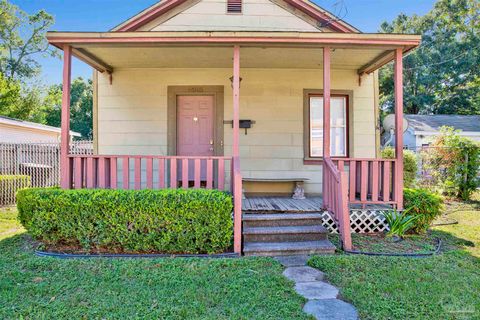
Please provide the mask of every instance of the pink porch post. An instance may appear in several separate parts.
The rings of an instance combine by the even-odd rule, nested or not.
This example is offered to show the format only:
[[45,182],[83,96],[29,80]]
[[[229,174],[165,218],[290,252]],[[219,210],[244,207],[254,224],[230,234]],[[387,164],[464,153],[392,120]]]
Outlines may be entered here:
[[68,157],[69,152],[70,134],[70,98],[71,76],[71,46],[65,45],[63,48],[64,53],[63,76],[62,106],[61,113],[61,147],[60,151],[61,155],[60,160],[60,166],[61,170],[60,175],[60,185],[62,189],[67,189],[71,188],[71,178],[72,174],[70,160]]
[[330,84],[331,79],[330,70],[331,54],[330,47],[324,47],[323,50],[323,106],[323,157],[326,157],[330,158],[330,114],[331,82]]
[[[324,47],[323,50],[323,158],[330,158],[330,90],[331,86],[330,79],[331,79],[330,72],[330,53],[331,55],[330,47]],[[322,185],[323,195],[327,195],[326,186],[324,182]]]
[[233,145],[232,156],[233,165],[232,167],[234,172],[231,174],[233,186],[232,186],[234,198],[234,252],[241,254],[242,246],[242,225],[241,211],[242,205],[242,179],[240,170],[239,153],[239,127],[240,111],[239,113],[240,97],[240,47],[235,44],[233,52],[233,132]]
[[403,48],[398,48],[395,52],[395,73],[394,77],[395,101],[395,152],[396,156],[395,171],[395,198],[398,210],[403,210],[403,133],[403,59]]

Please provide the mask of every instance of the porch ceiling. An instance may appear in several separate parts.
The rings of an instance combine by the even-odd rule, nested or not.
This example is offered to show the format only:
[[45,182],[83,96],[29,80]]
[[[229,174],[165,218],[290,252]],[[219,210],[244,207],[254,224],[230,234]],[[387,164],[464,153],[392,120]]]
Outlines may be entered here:
[[[78,46],[82,49],[108,64],[113,68],[230,68],[232,64],[232,49],[228,47],[100,47]],[[241,51],[241,68],[301,68],[308,69],[321,68],[323,61],[322,48],[276,48],[244,47]],[[386,51],[382,49],[350,49],[336,48],[332,53],[332,69],[359,69]]]
[[155,32],[124,32],[120,33],[49,33],[48,38],[50,43],[60,48],[70,44],[73,48],[73,54],[101,72],[111,72],[116,68],[232,68],[232,44],[241,44],[241,68],[321,68],[323,62],[322,47],[329,45],[332,49],[332,69],[356,69],[359,74],[370,73],[393,59],[393,51],[400,47],[406,52],[416,47],[421,37],[413,35],[309,33],[209,32],[189,32],[177,33]]

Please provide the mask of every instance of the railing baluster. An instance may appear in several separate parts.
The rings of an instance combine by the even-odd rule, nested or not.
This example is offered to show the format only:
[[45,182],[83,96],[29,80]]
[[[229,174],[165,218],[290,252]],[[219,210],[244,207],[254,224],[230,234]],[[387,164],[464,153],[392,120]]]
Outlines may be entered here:
[[147,178],[146,184],[146,188],[149,189],[153,189],[153,158],[149,157],[146,160],[146,180]]
[[224,160],[225,159],[221,158],[218,161],[218,190],[224,190],[225,179],[224,178],[225,171]]
[[177,158],[171,158],[170,163],[170,187],[174,189],[178,188],[177,187]]
[[185,189],[189,187],[189,160],[185,158],[183,159],[182,160],[182,188],[186,188]]
[[391,168],[391,164],[389,161],[385,161],[384,163],[383,172],[383,201],[385,202],[390,201],[390,180]]
[[368,178],[368,161],[362,160],[361,163],[361,183],[360,198],[362,202],[366,202],[367,198]]
[[379,162],[375,160],[376,161],[372,161],[372,194],[371,192],[372,201],[374,202],[378,201],[379,181],[379,174],[378,176],[379,170]]
[[[206,188],[208,189],[212,189],[213,187],[213,160],[211,159],[207,159],[206,164],[206,180],[207,178],[206,184]],[[233,174],[233,169],[232,171],[232,176]]]
[[75,172],[74,177],[74,185],[75,189],[80,189],[83,187],[83,183],[82,178],[83,180],[82,173],[82,158],[80,157],[75,157],[74,164],[74,168]]
[[134,161],[134,186],[135,190],[140,190],[141,188],[141,158],[137,157]]
[[116,157],[112,157],[111,159],[110,157],[110,188],[113,189],[117,189],[117,159]]
[[165,160],[164,158],[160,158],[158,161],[159,164],[158,169],[159,185],[159,189],[161,189],[165,188]]
[[350,160],[349,169],[349,182],[350,180],[349,187],[349,195],[350,201],[354,201],[356,198],[356,188],[357,180],[356,182],[357,175],[356,171],[357,163],[355,160]]
[[123,160],[123,189],[127,190],[130,189],[130,181],[129,177],[130,173],[129,164],[129,157],[124,157]]
[[87,180],[86,182],[87,188],[94,188],[94,158],[92,157],[88,157],[87,160]]
[[201,182],[201,160],[199,159],[195,159],[194,162],[194,171],[195,169],[194,178],[194,188],[200,188]]
[[99,159],[98,157],[98,188],[100,188],[104,189],[106,185],[105,184],[106,180],[105,163],[105,159],[104,157],[100,157]]

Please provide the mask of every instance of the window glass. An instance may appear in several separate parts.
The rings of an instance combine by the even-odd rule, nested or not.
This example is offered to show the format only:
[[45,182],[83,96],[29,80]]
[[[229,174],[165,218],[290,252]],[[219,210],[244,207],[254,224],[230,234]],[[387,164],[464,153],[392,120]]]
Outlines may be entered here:
[[[331,99],[331,107],[330,111],[331,117],[331,156],[337,157],[346,156],[347,134],[347,97],[333,96]],[[323,97],[319,96],[311,96],[309,101],[310,107],[310,157],[323,157]]]

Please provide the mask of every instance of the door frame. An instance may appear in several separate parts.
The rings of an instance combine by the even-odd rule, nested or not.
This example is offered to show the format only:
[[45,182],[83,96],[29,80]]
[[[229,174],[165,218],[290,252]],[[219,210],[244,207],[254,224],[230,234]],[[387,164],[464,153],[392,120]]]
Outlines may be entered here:
[[205,95],[210,96],[214,96],[214,127],[213,137],[214,141],[214,156],[224,156],[224,126],[223,122],[224,118],[224,86],[201,85],[199,86],[168,86],[167,119],[167,152],[169,156],[177,156],[177,96],[200,96]]

